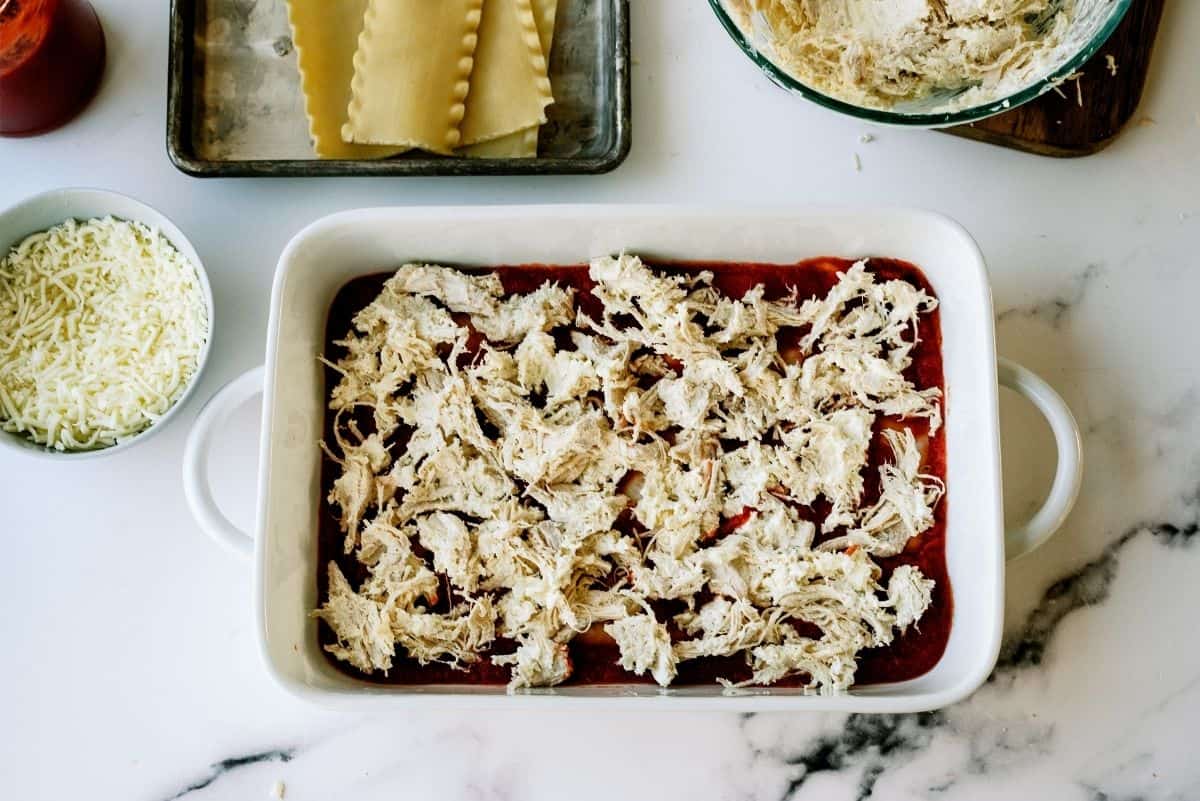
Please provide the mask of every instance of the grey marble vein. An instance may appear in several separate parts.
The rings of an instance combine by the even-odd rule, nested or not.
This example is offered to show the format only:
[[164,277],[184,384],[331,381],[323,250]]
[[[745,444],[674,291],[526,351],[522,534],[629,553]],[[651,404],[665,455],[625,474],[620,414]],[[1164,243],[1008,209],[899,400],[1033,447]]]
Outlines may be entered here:
[[292,760],[295,755],[295,749],[291,748],[277,749],[227,758],[211,765],[209,773],[203,778],[191,783],[163,801],[174,801],[197,791],[207,788],[227,773],[247,766],[266,762],[277,761],[286,763]]
[[1142,794],[1126,795],[1114,795],[1107,793],[1100,789],[1089,785],[1084,785],[1088,801],[1145,801],[1146,797]]
[[1098,604],[1107,599],[1116,574],[1119,553],[1135,538],[1145,533],[1171,548],[1189,544],[1200,531],[1200,485],[1181,497],[1183,515],[1173,520],[1141,521],[1127,528],[1095,558],[1050,586],[1017,635],[1006,640],[991,680],[1018,669],[1040,665],[1047,645],[1057,627],[1066,616],[1077,609]]
[[1085,299],[1095,281],[1104,272],[1099,264],[1089,264],[1083,271],[1071,277],[1069,286],[1066,291],[1044,299],[1029,305],[1011,307],[1001,311],[997,316],[997,323],[1003,323],[1016,318],[1041,320],[1054,329],[1060,329],[1070,313]]
[[803,748],[785,757],[783,762],[795,770],[780,797],[780,801],[791,799],[813,775],[826,772],[839,772],[861,767],[862,772],[857,785],[855,799],[859,801],[871,797],[878,780],[897,758],[915,753],[927,747],[935,729],[946,723],[943,712],[928,712],[908,715],[849,715],[841,732],[819,736]]

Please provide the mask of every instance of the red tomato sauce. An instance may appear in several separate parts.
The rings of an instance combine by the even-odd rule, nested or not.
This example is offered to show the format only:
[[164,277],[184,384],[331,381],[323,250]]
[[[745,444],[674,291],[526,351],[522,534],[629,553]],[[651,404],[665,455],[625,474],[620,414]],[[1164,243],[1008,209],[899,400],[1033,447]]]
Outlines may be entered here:
[[[931,604],[917,626],[898,636],[889,647],[861,651],[855,686],[907,680],[921,675],[936,665],[948,642],[954,606],[945,559],[946,497],[936,506],[934,526],[909,542],[903,554],[879,560],[884,585],[893,570],[904,563],[914,565],[935,582]],[[656,269],[688,271],[708,270],[714,273],[713,285],[725,295],[739,298],[759,283],[764,285],[766,299],[777,300],[796,292],[799,300],[825,296],[853,261],[821,257],[791,265],[744,263],[656,263]],[[361,679],[383,684],[507,684],[510,668],[493,666],[486,658],[464,671],[437,664],[422,666],[398,652],[388,675],[367,675],[328,655],[335,668]],[[569,642],[573,671],[565,686],[653,682],[649,675],[637,676],[619,667],[617,645],[596,626]],[[584,265],[561,266],[525,265],[495,267],[507,294],[530,292],[549,280],[576,289],[577,308],[594,318],[601,312]],[[327,594],[326,564],[335,560],[354,587],[365,577],[365,570],[354,558],[343,553],[344,536],[338,525],[336,511],[324,500],[339,472],[337,464],[324,458],[319,516],[318,588],[321,599]],[[945,429],[930,438],[924,422],[877,419],[869,452],[869,464],[864,473],[864,507],[874,502],[879,496],[878,465],[892,460],[881,431],[890,426],[907,425],[925,446],[924,472],[946,480]],[[345,351],[334,344],[351,329],[351,318],[377,296],[390,273],[380,273],[352,280],[339,291],[330,308],[326,331],[326,357],[335,362]],[[939,314],[936,310],[919,318],[919,341],[905,376],[920,388],[944,386]],[[680,663],[673,687],[713,683],[719,678],[740,681],[751,676],[743,654],[727,657],[703,658]],[[934,294],[920,268],[903,261],[872,258],[867,266],[881,280],[904,280]],[[801,515],[819,525],[829,510],[823,498],[808,507],[798,507]],[[749,509],[723,522],[713,538],[727,535],[748,520],[755,510]],[[654,602],[657,617],[665,621],[684,608],[683,602]],[[781,353],[797,343],[804,332],[786,329],[778,334]],[[615,527],[630,533],[639,528],[631,515],[622,514]],[[323,646],[336,641],[331,628],[322,620],[318,639]],[[791,676],[771,686],[786,687],[806,684],[805,676]],[[498,640],[490,653],[510,653],[516,646],[511,641]],[[820,637],[819,628],[799,622],[796,629],[806,636]],[[326,394],[337,384],[338,374],[326,367]],[[326,418],[325,438],[332,442],[333,414]],[[364,433],[370,430],[369,415],[357,420]],[[451,599],[442,597],[437,607],[447,609]],[[478,348],[477,336],[468,350]]]

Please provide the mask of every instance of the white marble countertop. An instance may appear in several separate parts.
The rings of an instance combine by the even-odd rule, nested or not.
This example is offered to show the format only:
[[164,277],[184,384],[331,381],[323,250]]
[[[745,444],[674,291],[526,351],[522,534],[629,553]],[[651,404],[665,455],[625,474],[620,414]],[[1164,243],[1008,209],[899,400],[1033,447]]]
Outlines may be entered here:
[[[1080,161],[1047,160],[927,132],[873,130],[874,142],[860,143],[863,126],[792,98],[768,83],[730,44],[703,2],[634,2],[634,146],[626,165],[606,176],[512,179],[193,180],[173,170],[164,152],[167,9],[141,0],[97,0],[110,37],[110,66],[100,97],[84,116],[60,132],[30,140],[0,140],[0,207],[50,187],[90,184],[131,193],[164,211],[188,232],[209,269],[221,317],[212,359],[198,396],[164,435],[113,459],[63,465],[0,454],[0,577],[9,610],[1,623],[3,708],[0,768],[6,798],[266,799],[280,779],[290,799],[608,799],[618,787],[627,797],[710,799],[1179,799],[1200,797],[1193,722],[1200,713],[1200,646],[1192,635],[1200,591],[1200,361],[1196,310],[1200,275],[1200,2],[1169,3],[1141,116],[1154,120],[1131,128],[1106,152]],[[1086,476],[1080,501],[1066,528],[1034,557],[1009,566],[1006,651],[992,680],[971,699],[938,713],[898,716],[573,713],[436,713],[354,716],[310,707],[275,688],[259,663],[250,614],[250,567],[208,542],[188,516],[180,486],[180,455],[188,426],[204,396],[262,358],[269,285],[278,252],[294,232],[318,216],[350,207],[385,204],[631,202],[912,204],[947,212],[977,236],[993,273],[1001,352],[1041,372],[1071,403],[1085,432]],[[1054,467],[1044,425],[1021,402],[1006,400],[1003,414],[1007,503],[1014,519],[1036,505]],[[252,517],[256,408],[236,417],[216,470],[220,501],[243,524]]]

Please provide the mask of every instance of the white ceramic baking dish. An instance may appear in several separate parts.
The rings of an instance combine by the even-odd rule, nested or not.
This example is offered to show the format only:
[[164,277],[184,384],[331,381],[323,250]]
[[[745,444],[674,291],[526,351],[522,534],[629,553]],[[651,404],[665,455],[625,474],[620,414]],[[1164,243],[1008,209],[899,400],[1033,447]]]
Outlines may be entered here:
[[[1029,551],[1058,527],[1074,502],[1080,475],[1079,437],[1069,410],[1049,387],[1027,371],[996,359],[990,290],[981,253],[965,230],[944,217],[919,211],[866,209],[721,210],[680,207],[564,207],[369,209],[336,214],[313,223],[291,240],[280,258],[273,288],[265,365],[232,382],[200,413],[185,455],[185,490],[198,520],[218,541],[255,557],[254,605],[263,656],[270,672],[284,688],[312,700],[427,705],[467,699],[472,705],[603,704],[637,708],[777,709],[893,712],[935,709],[967,696],[985,680],[996,660],[1002,627],[1005,536],[1003,526],[996,380],[1027,395],[1048,418],[1058,442],[1058,471],[1047,503],[1028,525],[1008,533],[1009,556]],[[317,446],[325,410],[322,369],[315,356],[322,352],[327,310],[335,293],[349,279],[416,260],[471,266],[529,263],[568,264],[623,250],[661,259],[790,262],[816,256],[887,256],[911,261],[922,267],[940,298],[947,397],[948,566],[954,597],[954,618],[947,650],[933,670],[914,680],[865,687],[830,696],[770,688],[749,695],[723,696],[718,686],[662,690],[652,686],[561,687],[508,697],[503,687],[443,686],[394,687],[369,684],[334,669],[321,652],[311,611],[317,606],[316,536],[321,456]],[[206,455],[211,438],[231,411],[259,391],[264,392],[257,530],[253,538],[237,530],[216,508],[207,484]]]

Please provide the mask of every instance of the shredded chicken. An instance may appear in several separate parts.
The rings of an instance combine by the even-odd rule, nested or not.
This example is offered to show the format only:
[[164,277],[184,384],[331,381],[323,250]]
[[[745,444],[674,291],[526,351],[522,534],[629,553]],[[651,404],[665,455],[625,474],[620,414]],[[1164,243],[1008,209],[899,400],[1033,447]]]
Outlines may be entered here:
[[1071,45],[1069,29],[1078,12],[1076,0],[727,0],[744,31],[753,36],[753,17],[760,15],[770,32],[768,51],[780,66],[802,82],[846,102],[882,109],[935,95],[941,101],[936,109],[946,111],[994,102],[1054,71]]
[[638,675],[649,672],[661,687],[669,685],[677,672],[677,657],[673,651],[670,635],[666,626],[658,621],[651,611],[641,612],[604,625],[604,631],[615,640],[620,650],[620,666]]
[[[825,297],[767,299],[761,285],[734,299],[715,290],[711,274],[659,274],[632,255],[595,259],[588,271],[603,312],[595,320],[577,309],[575,291],[548,282],[529,294],[506,296],[498,278],[429,265],[406,265],[387,281],[381,294],[356,316],[333,368],[340,379],[329,395],[336,436],[324,449],[341,471],[328,496],[345,536],[345,549],[364,569],[356,590],[332,561],[323,605],[315,612],[337,636],[327,650],[364,672],[390,671],[397,657],[464,668],[484,658],[511,668],[511,689],[558,685],[572,676],[571,639],[587,630],[616,642],[621,667],[667,686],[687,660],[742,654],[751,676],[744,684],[769,684],[791,676],[827,693],[851,686],[861,650],[885,645],[920,619],[932,601],[934,583],[912,565],[897,566],[886,579],[875,558],[895,556],[932,525],[943,482],[923,471],[921,443],[906,422],[918,418],[930,436],[941,426],[940,388],[915,386],[908,377],[920,316],[936,308],[936,299],[903,280],[880,281],[863,261],[845,271]],[[879,428],[893,456],[877,466],[879,495],[864,503],[873,437]],[[784,327],[803,332],[795,351],[780,352],[776,334]],[[818,501],[828,510],[821,519],[807,519]],[[478,349],[467,350],[472,330],[484,338]],[[666,600],[685,611],[666,616]]]

